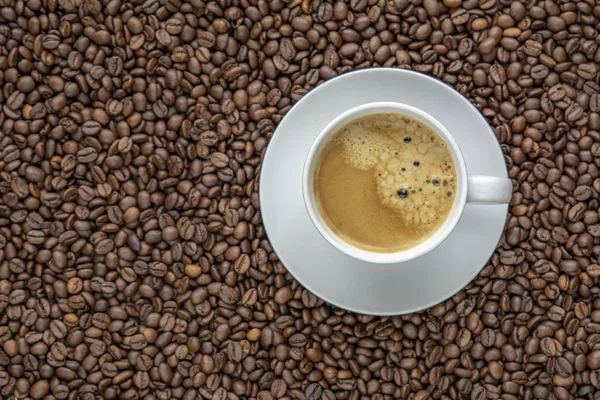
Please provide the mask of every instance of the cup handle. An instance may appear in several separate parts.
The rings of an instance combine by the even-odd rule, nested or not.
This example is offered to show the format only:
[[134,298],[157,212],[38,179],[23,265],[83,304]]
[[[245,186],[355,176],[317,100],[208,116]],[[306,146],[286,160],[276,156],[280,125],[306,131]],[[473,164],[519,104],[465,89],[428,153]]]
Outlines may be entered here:
[[510,202],[512,196],[513,186],[510,179],[501,177],[485,176],[469,176],[468,179],[467,203],[492,204],[506,204]]

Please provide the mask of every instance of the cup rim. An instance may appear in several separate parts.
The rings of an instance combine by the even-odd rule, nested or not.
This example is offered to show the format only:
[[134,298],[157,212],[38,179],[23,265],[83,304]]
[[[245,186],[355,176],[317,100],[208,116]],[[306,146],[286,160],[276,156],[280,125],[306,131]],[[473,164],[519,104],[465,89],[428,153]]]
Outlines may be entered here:
[[[350,109],[339,115],[325,126],[314,141],[310,148],[304,163],[302,177],[302,188],[304,204],[311,221],[321,236],[337,249],[350,257],[374,264],[388,264],[404,262],[423,256],[433,250],[446,240],[458,224],[465,207],[467,195],[468,176],[465,161],[459,146],[454,138],[439,121],[424,111],[409,105],[397,102],[371,102]],[[334,134],[344,125],[359,117],[386,112],[403,114],[427,124],[432,129],[445,141],[452,155],[457,175],[457,187],[455,199],[450,213],[440,228],[431,236],[421,243],[407,250],[390,253],[378,253],[361,249],[349,243],[334,233],[324,221],[319,210],[314,197],[314,170],[323,147]]]

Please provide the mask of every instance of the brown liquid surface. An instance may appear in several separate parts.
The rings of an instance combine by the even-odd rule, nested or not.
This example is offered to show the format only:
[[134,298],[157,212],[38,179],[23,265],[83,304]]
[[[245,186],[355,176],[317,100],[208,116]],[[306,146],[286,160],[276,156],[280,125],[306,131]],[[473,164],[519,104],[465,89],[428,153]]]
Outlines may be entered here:
[[339,130],[326,145],[320,154],[314,178],[314,189],[318,207],[322,217],[333,232],[343,239],[356,247],[369,251],[385,253],[407,250],[418,245],[437,231],[447,218],[455,199],[456,175],[452,157],[446,145],[436,133],[427,126],[417,121],[399,114],[375,114],[352,121]]

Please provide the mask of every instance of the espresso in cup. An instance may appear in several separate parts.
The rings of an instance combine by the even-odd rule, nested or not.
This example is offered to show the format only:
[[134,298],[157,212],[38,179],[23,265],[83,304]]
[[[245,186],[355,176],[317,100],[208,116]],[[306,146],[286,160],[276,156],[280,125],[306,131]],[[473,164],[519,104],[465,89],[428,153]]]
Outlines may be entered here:
[[357,118],[342,126],[324,146],[318,158],[313,178],[315,199],[320,215],[331,231],[348,243],[362,250],[379,253],[394,253],[411,249],[431,237],[445,222],[453,206],[456,193],[457,177],[452,155],[443,139],[426,124],[399,113],[377,113]]

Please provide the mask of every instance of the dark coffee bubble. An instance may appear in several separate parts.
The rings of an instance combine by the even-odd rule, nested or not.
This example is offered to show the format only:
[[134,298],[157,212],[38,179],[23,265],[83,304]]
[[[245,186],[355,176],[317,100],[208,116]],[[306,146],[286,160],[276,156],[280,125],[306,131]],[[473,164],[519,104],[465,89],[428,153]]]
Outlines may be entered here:
[[407,198],[409,193],[407,192],[409,191],[405,188],[399,188],[397,192],[398,197],[399,197],[403,199]]

